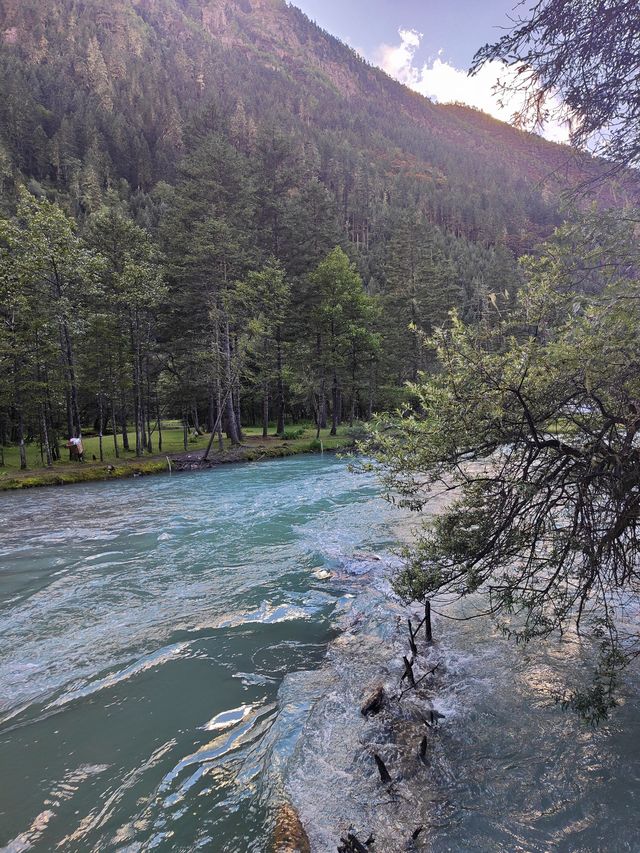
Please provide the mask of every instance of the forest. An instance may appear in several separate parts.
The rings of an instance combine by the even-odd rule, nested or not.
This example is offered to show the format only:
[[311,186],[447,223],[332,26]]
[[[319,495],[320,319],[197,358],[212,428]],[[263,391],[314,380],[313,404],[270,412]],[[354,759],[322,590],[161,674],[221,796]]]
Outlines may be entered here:
[[[42,463],[52,465],[69,437],[92,434],[107,437],[116,455],[162,452],[162,420],[179,420],[187,434],[214,433],[217,446],[240,443],[247,424],[281,436],[288,425],[307,420],[332,431],[400,403],[405,384],[433,365],[423,342],[455,307],[466,322],[497,321],[522,282],[517,261],[561,222],[564,197],[594,165],[562,148],[461,107],[439,107],[401,87],[309,21],[300,11],[276,0],[251,4],[116,2],[107,16],[96,2],[16,3],[2,0],[0,58],[0,365],[0,443],[19,447],[21,467],[27,467],[26,445],[38,445]],[[600,194],[624,194],[624,188],[609,183]]]

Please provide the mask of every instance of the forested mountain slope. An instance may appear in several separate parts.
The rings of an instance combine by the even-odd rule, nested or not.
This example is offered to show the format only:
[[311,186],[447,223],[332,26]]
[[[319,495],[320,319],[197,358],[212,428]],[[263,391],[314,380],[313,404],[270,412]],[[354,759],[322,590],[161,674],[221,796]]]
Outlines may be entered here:
[[362,61],[350,49],[311,23],[298,9],[277,0],[69,0],[1,0],[0,5],[2,40],[0,118],[3,174],[15,167],[34,179],[65,189],[78,213],[92,209],[104,188],[123,177],[134,190],[149,192],[158,180],[175,180],[177,163],[202,131],[223,128],[248,148],[265,125],[290,135],[289,144],[302,169],[319,177],[340,203],[355,240],[365,239],[383,199],[406,201],[405,194],[437,224],[473,240],[492,242],[503,239],[519,251],[549,229],[559,192],[583,176],[568,149],[518,131],[470,109],[436,106]]
[[[224,424],[234,439],[234,422],[276,411],[280,429],[287,416],[356,417],[394,401],[397,389],[428,363],[418,336],[441,322],[453,305],[471,322],[511,298],[519,280],[514,257],[530,249],[560,221],[561,194],[604,166],[464,107],[436,105],[390,79],[281,0],[0,0],[0,208],[7,217],[0,246],[11,287],[2,294],[4,379],[0,383],[3,440],[57,436],[61,431],[79,432],[82,424],[136,421],[139,453],[151,447],[152,422],[159,413],[183,416],[192,426]],[[622,203],[624,191],[610,182],[599,194],[604,202]],[[53,234],[60,258],[46,253]],[[21,185],[28,191],[15,218]]]

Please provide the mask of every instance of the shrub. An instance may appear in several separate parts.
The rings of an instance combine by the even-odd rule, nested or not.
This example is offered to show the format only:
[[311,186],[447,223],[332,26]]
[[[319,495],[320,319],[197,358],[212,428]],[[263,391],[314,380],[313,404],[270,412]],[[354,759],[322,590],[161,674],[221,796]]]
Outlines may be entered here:
[[298,439],[303,436],[305,431],[304,428],[300,428],[296,429],[289,429],[284,432],[282,436],[283,440],[290,441]]

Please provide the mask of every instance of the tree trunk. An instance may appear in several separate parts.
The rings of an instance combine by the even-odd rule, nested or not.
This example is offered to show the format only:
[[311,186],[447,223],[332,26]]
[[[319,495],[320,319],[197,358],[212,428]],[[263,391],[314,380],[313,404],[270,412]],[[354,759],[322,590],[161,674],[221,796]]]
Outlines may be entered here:
[[155,397],[156,409],[156,417],[158,436],[158,445],[159,453],[162,453],[163,448],[162,431],[161,411],[160,410],[159,399],[157,389],[156,391]]
[[118,428],[115,410],[115,405],[113,395],[111,398],[111,419],[112,425],[114,446],[115,456],[118,459],[120,455],[119,453],[118,438]]
[[225,412],[227,433],[232,445],[236,446],[240,444],[240,437],[237,424],[233,396],[233,391],[234,383],[232,377],[231,351],[229,325],[228,319],[225,318],[223,344],[224,348],[225,370],[225,375],[227,387]]
[[126,402],[124,392],[122,392],[121,399],[121,405],[120,414],[123,444],[123,448],[126,452],[130,450],[130,445],[128,437],[127,420],[127,415]]
[[62,321],[62,337],[67,369],[68,391],[68,407],[67,420],[71,427],[71,435],[77,437],[81,437],[81,431],[80,416],[78,402],[78,392],[76,380],[75,361],[68,325],[64,318]]
[[227,397],[225,408],[226,430],[228,439],[231,441],[232,445],[236,446],[240,444],[240,440],[238,432],[233,397],[232,393],[229,393]]
[[209,386],[208,404],[207,421],[207,432],[212,433],[215,428],[216,417],[215,410],[215,388],[213,382]]
[[284,415],[285,406],[284,391],[283,364],[282,342],[281,335],[281,329],[277,328],[276,343],[277,347],[276,354],[277,386],[277,417],[276,434],[282,436],[285,430]]
[[352,361],[351,378],[351,400],[349,421],[349,425],[352,429],[355,419],[356,401],[357,397],[356,378],[356,358],[354,353]]
[[146,396],[145,400],[146,420],[146,448],[149,454],[153,454],[152,431],[152,417],[151,392],[149,370],[149,360],[147,356],[145,360],[145,372]]
[[240,386],[237,381],[235,388],[234,395],[236,422],[239,440],[242,441],[244,437],[242,426],[241,411],[241,401]]
[[20,466],[21,470],[27,470],[27,463],[25,442],[24,435],[24,420],[21,407],[18,412],[18,438],[19,444]]
[[330,433],[331,436],[337,436],[338,415],[339,397],[339,392],[337,376],[337,373],[334,369],[333,373],[332,392],[332,425]]
[[217,411],[215,429],[217,433],[218,446],[220,453],[224,448],[224,442],[222,426],[222,419],[223,415],[222,410],[222,385],[218,376],[216,383],[216,409]]
[[[411,332],[413,339],[413,354],[412,377],[412,382],[416,383],[418,375],[420,355],[421,349],[419,337],[415,330]],[[417,325],[417,316],[414,302],[412,298],[411,303],[411,317],[412,329],[415,329]]]
[[104,416],[103,411],[103,402],[102,393],[100,392],[98,396],[99,420],[99,457],[101,462],[104,462],[103,445]]
[[368,410],[367,412],[368,420],[372,420],[374,405],[375,381],[375,367],[372,365],[370,376],[369,393]]
[[[40,448],[42,464],[51,467],[53,461],[51,451],[47,420],[47,412],[46,408],[48,393],[48,382],[44,383],[45,392],[44,399],[40,401],[39,409],[40,431]],[[43,368],[40,360],[39,351],[39,337],[36,330],[35,342],[37,361],[37,377],[38,383],[41,387],[43,383]]]
[[316,440],[320,439],[321,424],[320,415],[320,400],[319,395],[313,394],[312,401],[314,412],[314,417],[316,425]]
[[265,381],[263,389],[263,409],[262,414],[263,424],[262,437],[267,439],[269,428],[269,383]]
[[74,432],[73,417],[71,399],[70,390],[68,386],[65,390],[66,413],[67,429],[67,438],[74,437],[75,433]]
[[240,372],[239,354],[240,350],[239,348],[237,334],[234,335],[231,356],[231,364],[235,366],[233,370],[233,395],[236,426],[239,441],[242,442],[244,436],[242,426],[241,397]]
[[54,422],[48,374],[45,369],[46,380],[46,393],[45,408],[49,431],[49,436],[52,455],[54,461],[59,461],[61,457],[57,434],[54,426]]
[[135,451],[136,457],[141,457],[143,449],[142,447],[141,424],[141,403],[139,391],[139,384],[137,376],[138,372],[136,368],[135,372],[134,389],[134,410],[135,432]]
[[131,347],[133,358],[134,402],[135,437],[136,445],[136,457],[141,457],[143,453],[143,441],[144,425],[142,406],[143,406],[142,395],[142,387],[140,347],[139,320],[137,310],[130,324]]
[[16,357],[13,364],[13,375],[14,391],[15,407],[18,420],[18,436],[20,463],[20,470],[26,470],[27,466],[27,462],[24,435],[24,418],[22,408],[22,391],[19,380],[19,365]]
[[50,444],[46,414],[44,404],[41,408],[41,413],[40,417],[41,421],[41,428],[43,449],[44,455],[46,458],[46,463],[47,467],[51,467],[53,465],[53,461]]
[[218,444],[219,451],[222,452],[224,448],[223,430],[222,426],[223,412],[222,382],[221,375],[221,363],[220,356],[221,352],[220,337],[220,327],[219,322],[216,322],[215,331],[216,374],[216,378],[215,382],[216,388],[216,423],[215,428],[217,432]]
[[321,379],[320,387],[318,413],[319,429],[327,429],[327,412],[326,389],[326,384],[324,372]]
[[136,308],[130,322],[131,351],[133,356],[134,407],[135,434],[136,448],[136,457],[142,457],[146,443],[146,436],[144,404],[141,345],[140,318]]
[[[61,351],[65,363],[66,381],[67,421],[68,437],[81,437],[81,429],[76,378],[75,360],[67,318],[62,314],[59,323]],[[53,269],[55,277],[54,288],[57,299],[61,303],[63,296],[63,283],[54,262]]]
[[136,456],[139,457],[143,456],[145,442],[144,417],[143,399],[142,399],[140,378],[138,378],[136,390]]

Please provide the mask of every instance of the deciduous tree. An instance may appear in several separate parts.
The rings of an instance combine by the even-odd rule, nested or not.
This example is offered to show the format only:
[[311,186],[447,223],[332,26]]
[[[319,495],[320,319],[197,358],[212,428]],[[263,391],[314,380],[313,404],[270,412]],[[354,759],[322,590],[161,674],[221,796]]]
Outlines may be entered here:
[[436,492],[451,493],[452,501],[427,525],[415,546],[406,550],[406,566],[397,578],[397,588],[407,599],[422,599],[438,594],[461,596],[481,593],[479,611],[495,616],[507,634],[524,641],[574,629],[599,644],[600,656],[594,685],[565,696],[567,702],[594,720],[601,719],[614,704],[619,672],[640,653],[638,628],[625,620],[627,603],[633,604],[640,590],[640,300],[637,276],[639,255],[635,238],[636,219],[594,215],[560,229],[539,257],[523,262],[527,281],[513,312],[492,321],[466,326],[457,316],[430,341],[437,353],[439,373],[411,386],[414,406],[394,418],[382,418],[366,448],[380,462],[382,477],[395,501],[421,512]]

